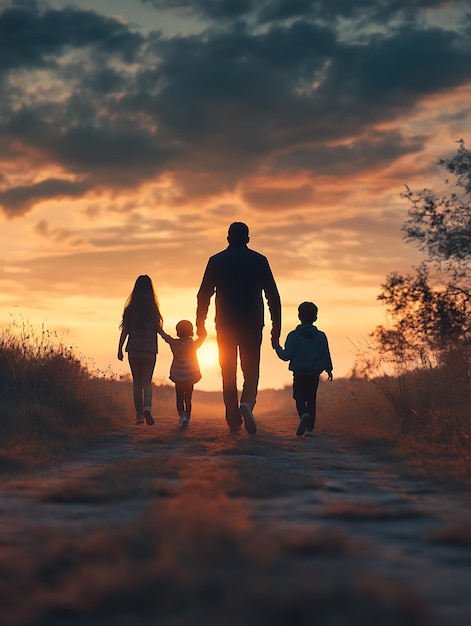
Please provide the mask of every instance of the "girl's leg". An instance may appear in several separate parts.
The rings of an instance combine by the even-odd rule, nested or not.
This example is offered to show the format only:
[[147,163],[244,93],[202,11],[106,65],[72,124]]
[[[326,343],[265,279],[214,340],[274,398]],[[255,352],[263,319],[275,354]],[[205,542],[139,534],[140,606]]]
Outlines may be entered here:
[[156,357],[155,353],[140,351],[129,352],[129,359],[131,370],[133,377],[133,393],[136,412],[136,422],[141,423],[143,416],[148,425],[152,425],[154,421],[151,414],[152,390],[152,377],[155,365]]
[[152,378],[156,361],[156,354],[151,352],[142,352],[142,359],[143,363],[142,368],[142,382],[141,382],[143,390],[143,403],[144,409],[148,409],[150,411],[152,403]]
[[128,352],[128,359],[131,371],[133,382],[133,397],[136,413],[136,419],[138,419],[142,416],[143,408],[142,379],[142,363],[138,352]]

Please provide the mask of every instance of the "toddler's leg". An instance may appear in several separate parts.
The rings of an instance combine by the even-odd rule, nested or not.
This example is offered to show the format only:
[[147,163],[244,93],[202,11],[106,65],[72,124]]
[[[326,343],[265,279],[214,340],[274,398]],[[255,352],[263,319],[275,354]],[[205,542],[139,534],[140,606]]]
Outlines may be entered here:
[[184,399],[185,401],[184,394],[184,389],[182,389],[182,384],[178,382],[175,383],[176,399],[176,406],[178,414],[181,415],[185,410]]
[[188,383],[188,386],[186,390],[186,404],[185,409],[188,420],[190,420],[192,408],[192,399],[193,387],[194,387],[192,383]]

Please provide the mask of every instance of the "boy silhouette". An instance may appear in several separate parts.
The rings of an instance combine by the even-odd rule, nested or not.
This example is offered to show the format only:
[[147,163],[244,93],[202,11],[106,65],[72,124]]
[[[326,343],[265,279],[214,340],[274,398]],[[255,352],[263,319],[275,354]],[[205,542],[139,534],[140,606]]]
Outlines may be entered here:
[[287,336],[284,349],[279,345],[274,346],[278,357],[285,361],[290,361],[289,368],[293,373],[293,395],[300,420],[296,433],[297,436],[313,436],[316,414],[316,400],[320,374],[325,370],[330,381],[333,377],[332,372],[333,367],[326,335],[314,326],[318,313],[318,308],[313,302],[302,302],[298,308],[298,316],[301,323],[292,331]]

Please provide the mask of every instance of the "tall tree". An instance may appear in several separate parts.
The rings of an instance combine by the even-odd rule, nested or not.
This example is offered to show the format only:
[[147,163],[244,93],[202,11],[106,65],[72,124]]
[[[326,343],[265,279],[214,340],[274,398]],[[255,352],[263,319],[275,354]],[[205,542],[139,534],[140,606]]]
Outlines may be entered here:
[[390,325],[377,327],[373,334],[378,350],[387,360],[415,366],[419,363],[439,364],[454,346],[470,345],[471,293],[471,153],[460,139],[456,156],[438,161],[456,178],[451,194],[439,195],[428,189],[417,192],[409,190],[402,196],[411,204],[403,229],[406,241],[415,243],[428,256],[413,274],[403,275],[396,273],[390,274],[382,285],[378,299],[384,303],[391,319]]

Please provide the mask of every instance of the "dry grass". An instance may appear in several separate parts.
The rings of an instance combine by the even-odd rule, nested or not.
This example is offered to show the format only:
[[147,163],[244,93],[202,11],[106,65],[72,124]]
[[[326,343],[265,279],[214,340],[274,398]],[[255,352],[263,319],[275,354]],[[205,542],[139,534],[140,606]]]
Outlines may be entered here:
[[[133,624],[173,626],[178,625],[277,626],[339,623],[351,626],[368,626],[379,623],[389,626],[430,624],[425,608],[404,586],[382,578],[362,563],[362,551],[344,534],[321,526],[289,536],[251,523],[243,504],[214,491],[194,493],[186,489],[183,496],[159,500],[131,525],[115,528],[101,528],[88,535],[43,532],[31,537],[28,546],[11,545],[0,552],[0,598],[3,626],[42,626],[59,624],[127,626]],[[353,559],[347,568],[345,558]]]
[[465,520],[462,520],[437,531],[429,535],[428,540],[433,543],[458,546],[466,548],[471,548],[471,517]]
[[[436,481],[471,487],[471,414],[469,410],[470,385],[459,381],[459,389],[448,390],[441,402],[441,409],[425,411],[424,407],[429,388],[434,386],[429,376],[440,377],[438,372],[429,373],[419,372],[408,376],[406,381],[389,379],[388,385],[397,384],[402,390],[407,387],[407,394],[401,396],[405,406],[409,407],[407,428],[378,382],[360,378],[342,379],[321,386],[319,393],[318,412],[318,425],[324,430],[346,436],[363,453],[407,466],[413,472]],[[435,399],[444,386],[443,381],[435,385]],[[454,408],[446,406],[447,401],[454,402]]]
[[[260,393],[257,411],[267,431],[260,437],[229,438],[210,427],[179,434],[175,417],[175,429],[157,427],[141,440],[144,456],[110,463],[91,475],[84,474],[42,489],[43,501],[56,504],[86,504],[104,507],[141,498],[150,505],[132,522],[77,530],[61,528],[37,530],[26,536],[16,536],[14,526],[9,541],[0,546],[0,601],[2,626],[127,626],[131,624],[173,626],[286,626],[328,625],[357,626],[429,626],[433,621],[422,601],[406,585],[378,573],[366,546],[334,525],[336,520],[358,521],[400,519],[406,512],[398,501],[388,510],[369,502],[334,506],[312,524],[290,522],[290,528],[253,518],[250,510],[271,498],[281,500],[303,490],[326,490],[313,471],[317,462],[308,453],[289,463],[293,450],[310,443],[295,437],[296,418],[290,389]],[[131,383],[93,375],[66,349],[48,351],[44,341],[39,351],[28,352],[26,339],[20,347],[12,340],[3,344],[0,365],[8,375],[4,389],[12,414],[0,461],[12,469],[18,461],[10,452],[16,448],[19,459],[31,445],[31,455],[36,458],[58,443],[64,455],[83,436],[82,445],[133,418]],[[318,430],[338,432],[377,447],[378,440],[395,450],[396,440],[415,442],[415,433],[402,433],[393,411],[376,385],[367,380],[341,380],[320,385]],[[161,386],[154,391],[156,414],[175,415],[173,387]],[[427,540],[469,545],[469,537],[462,526],[449,528]],[[195,400],[195,423],[199,411],[207,421],[212,409],[221,418],[220,395],[211,396],[210,411]],[[270,432],[270,416],[277,412],[287,419],[278,421],[276,435]],[[325,463],[342,464],[334,458]],[[78,404],[71,410],[71,397]],[[186,442],[179,448],[178,436]]]
[[349,502],[341,503],[330,504],[325,513],[325,516],[331,518],[339,518],[351,521],[378,520],[401,519],[416,517],[420,517],[424,514],[408,506],[402,506],[396,503],[387,506],[383,503],[371,502],[359,502],[353,503]]
[[13,322],[9,327],[3,328],[0,340],[0,393],[2,400],[0,407],[0,417],[2,425],[0,439],[0,471],[8,471],[12,466],[16,468],[53,463],[80,450],[92,440],[123,423],[125,410],[120,387],[116,387],[109,372],[107,378],[91,371],[76,355],[72,346],[68,346],[54,333],[42,327],[37,330],[25,321],[20,324]]
[[403,584],[379,575],[363,542],[340,529],[318,521],[313,524],[290,522],[290,527],[253,519],[251,498],[278,500],[304,488],[316,489],[315,461],[309,456],[290,463],[284,437],[280,437],[277,420],[277,434],[231,439],[227,434],[219,435],[220,426],[209,426],[201,437],[191,431],[183,437],[185,453],[166,431],[155,439],[151,432],[139,441],[147,455],[108,464],[92,475],[63,481],[43,496],[47,502],[106,505],[138,497],[146,500],[149,506],[132,522],[72,531],[61,529],[36,531],[20,541],[13,539],[0,549],[0,604],[2,608],[2,626],[127,626],[131,624],[174,626],[242,626],[272,626],[325,624],[407,626],[430,625],[427,609]]

